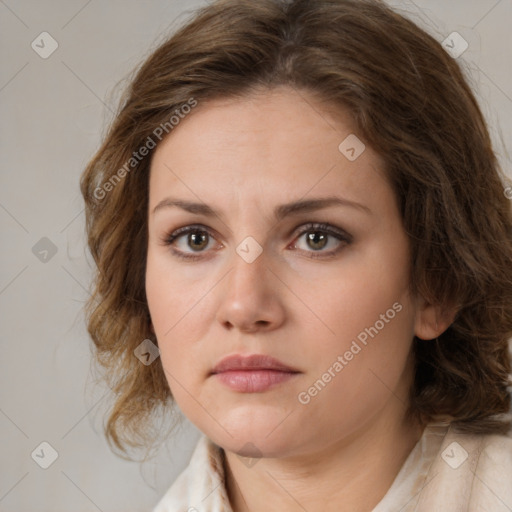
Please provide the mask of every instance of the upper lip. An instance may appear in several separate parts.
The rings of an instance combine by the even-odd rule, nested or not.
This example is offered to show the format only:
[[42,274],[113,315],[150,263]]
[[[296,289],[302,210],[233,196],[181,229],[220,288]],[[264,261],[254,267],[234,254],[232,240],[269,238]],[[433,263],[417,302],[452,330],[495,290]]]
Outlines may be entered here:
[[236,370],[269,370],[298,373],[297,369],[288,366],[276,359],[270,356],[261,354],[257,354],[246,356],[237,354],[225,357],[212,369],[212,374]]

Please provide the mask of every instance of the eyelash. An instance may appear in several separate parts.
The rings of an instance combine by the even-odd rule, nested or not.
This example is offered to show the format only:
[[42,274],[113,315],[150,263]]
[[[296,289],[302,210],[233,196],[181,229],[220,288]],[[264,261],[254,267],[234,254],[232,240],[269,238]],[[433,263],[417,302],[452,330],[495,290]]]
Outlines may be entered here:
[[[305,251],[313,253],[309,257],[313,259],[322,258],[327,259],[336,256],[343,247],[352,243],[352,236],[345,232],[328,224],[322,223],[311,223],[304,226],[302,231],[297,235],[297,239],[308,233],[322,233],[333,237],[344,243],[336,249],[328,252],[322,251]],[[205,227],[201,225],[192,225],[180,228],[169,234],[165,235],[162,240],[163,245],[170,246],[179,238],[190,233],[195,233],[206,234],[213,239],[214,237],[211,232]],[[171,248],[172,253],[178,258],[191,261],[202,258],[201,253],[193,255]],[[317,254],[317,252],[324,253],[323,255]]]

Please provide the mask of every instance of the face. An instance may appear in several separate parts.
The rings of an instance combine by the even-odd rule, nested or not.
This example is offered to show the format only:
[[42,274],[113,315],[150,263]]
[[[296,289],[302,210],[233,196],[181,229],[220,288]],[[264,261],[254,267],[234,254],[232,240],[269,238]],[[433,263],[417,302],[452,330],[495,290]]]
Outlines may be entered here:
[[[411,345],[417,324],[417,304],[409,294],[409,247],[393,192],[385,178],[379,156],[352,137],[355,131],[347,114],[327,107],[304,93],[282,88],[237,100],[219,100],[199,105],[157,148],[150,168],[146,289],[149,308],[165,374],[173,396],[184,414],[214,442],[230,451],[250,455],[251,450],[268,457],[312,453],[344,440],[387,410],[402,414],[411,380]],[[274,358],[247,358],[256,355]]]

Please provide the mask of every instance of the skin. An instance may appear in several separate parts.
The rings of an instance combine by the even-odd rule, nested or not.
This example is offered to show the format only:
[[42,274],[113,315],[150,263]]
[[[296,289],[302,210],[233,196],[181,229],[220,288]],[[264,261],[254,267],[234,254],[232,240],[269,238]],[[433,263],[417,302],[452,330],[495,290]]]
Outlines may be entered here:
[[[146,289],[152,324],[160,348],[161,360],[172,393],[181,410],[200,430],[225,450],[228,492],[234,511],[267,511],[269,502],[274,510],[332,511],[336,510],[369,511],[383,498],[425,426],[407,422],[404,415],[413,375],[412,338],[433,339],[448,327],[438,308],[409,293],[409,245],[392,190],[383,173],[381,158],[368,146],[355,161],[349,161],[337,147],[355,130],[347,113],[324,104],[307,93],[282,87],[234,100],[218,100],[198,105],[156,149],[150,168]],[[223,357],[233,354],[268,354],[301,371],[292,379],[262,393],[241,393],[228,388],[209,372]],[[349,348],[359,334],[376,323],[396,302],[403,308],[366,344],[307,405],[298,400],[299,393],[307,391]],[[366,206],[371,212],[351,206],[336,206],[275,220],[272,215],[275,206],[301,199],[324,197],[332,194]],[[302,227],[311,222],[323,222],[348,233],[353,238],[349,244],[329,235],[325,247],[309,243]],[[222,213],[211,218],[168,206],[152,211],[161,200],[170,197],[208,204]],[[211,232],[199,252],[185,233],[173,246],[164,244],[165,237],[178,228],[196,224]],[[262,253],[250,264],[235,249],[250,235],[261,245]],[[171,253],[171,248],[200,257],[196,261],[183,260]]]

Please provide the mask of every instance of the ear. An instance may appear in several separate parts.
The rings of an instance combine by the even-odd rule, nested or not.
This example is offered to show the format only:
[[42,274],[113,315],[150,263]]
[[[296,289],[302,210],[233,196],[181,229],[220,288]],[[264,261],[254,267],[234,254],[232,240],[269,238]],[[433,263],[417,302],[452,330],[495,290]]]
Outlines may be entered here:
[[415,319],[414,330],[415,336],[423,340],[432,340],[439,336],[452,324],[459,309],[456,305],[441,305],[428,303],[423,297],[418,300]]

